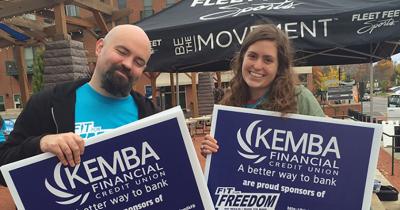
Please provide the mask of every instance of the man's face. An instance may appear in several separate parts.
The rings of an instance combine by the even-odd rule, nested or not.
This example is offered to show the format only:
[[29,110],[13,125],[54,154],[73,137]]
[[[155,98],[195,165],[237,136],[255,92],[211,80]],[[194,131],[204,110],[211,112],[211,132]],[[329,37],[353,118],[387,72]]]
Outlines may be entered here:
[[130,92],[132,88],[135,83],[139,78],[139,76],[134,76],[136,75],[131,74],[130,69],[127,68],[121,64],[112,64],[104,74],[102,75],[101,86],[104,89],[109,93],[114,96],[119,97],[123,97],[127,96]]
[[150,55],[149,43],[133,35],[133,34],[120,33],[113,36],[113,37],[107,40],[98,40],[96,51],[98,58],[96,68],[100,77],[99,81],[101,87],[110,94],[116,97],[123,97],[128,96],[135,82],[139,79],[143,72]]

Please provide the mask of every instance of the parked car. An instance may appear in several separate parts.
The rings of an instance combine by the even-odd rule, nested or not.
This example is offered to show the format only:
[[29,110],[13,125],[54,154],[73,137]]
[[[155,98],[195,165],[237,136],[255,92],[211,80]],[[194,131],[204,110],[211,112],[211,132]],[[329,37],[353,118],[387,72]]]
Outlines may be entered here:
[[400,95],[396,94],[391,94],[388,98],[387,116],[387,120],[393,120],[397,121],[400,120]]
[[400,90],[400,86],[394,86],[387,89],[391,92],[395,92],[399,90]]
[[[382,92],[382,88],[381,87],[377,87],[373,89],[373,92],[376,93],[381,93]],[[366,93],[370,93],[370,91],[368,87],[366,90]]]
[[400,107],[400,94],[391,94],[388,98],[388,107]]
[[364,93],[364,95],[362,99],[362,101],[370,101],[370,95],[368,93]]

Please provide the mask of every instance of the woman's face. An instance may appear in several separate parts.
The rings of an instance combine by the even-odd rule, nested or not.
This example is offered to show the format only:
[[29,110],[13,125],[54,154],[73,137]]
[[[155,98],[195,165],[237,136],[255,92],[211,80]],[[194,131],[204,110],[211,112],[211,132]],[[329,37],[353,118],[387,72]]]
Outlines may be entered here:
[[242,67],[242,74],[243,78],[249,87],[251,99],[257,99],[263,96],[268,87],[272,83],[276,76],[278,69],[278,59],[277,48],[275,42],[267,40],[260,40],[250,45],[244,55]]

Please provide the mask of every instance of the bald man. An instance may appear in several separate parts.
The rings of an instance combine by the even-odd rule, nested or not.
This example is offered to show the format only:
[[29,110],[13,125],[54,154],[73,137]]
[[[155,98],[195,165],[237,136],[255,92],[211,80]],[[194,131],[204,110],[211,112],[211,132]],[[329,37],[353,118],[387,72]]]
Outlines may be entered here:
[[[73,166],[80,163],[80,157],[84,152],[84,143],[85,139],[108,131],[153,114],[157,112],[157,108],[148,100],[131,89],[142,74],[151,53],[150,40],[141,28],[131,25],[120,25],[113,28],[104,39],[97,40],[96,47],[97,61],[93,76],[90,80],[83,80],[57,85],[53,89],[48,89],[32,96],[15,123],[14,129],[5,143],[0,146],[0,166],[12,162],[45,152],[50,152],[56,155],[63,164]],[[5,185],[3,177],[0,178],[0,185]]]

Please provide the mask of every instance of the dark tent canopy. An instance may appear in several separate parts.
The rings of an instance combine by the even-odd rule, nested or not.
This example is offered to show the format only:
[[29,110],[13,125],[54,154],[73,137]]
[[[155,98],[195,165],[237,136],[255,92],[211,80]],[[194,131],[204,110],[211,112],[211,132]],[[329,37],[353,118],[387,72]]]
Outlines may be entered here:
[[252,28],[259,24],[266,23],[273,23],[286,32],[294,44],[296,52],[296,66],[313,65],[328,65],[362,63],[366,63],[388,57],[399,52],[400,28],[400,0],[259,0],[183,0],[175,5],[138,23],[148,34],[152,42],[153,54],[148,65],[148,71],[169,72],[210,71],[227,70],[233,54],[238,51],[244,37]]

